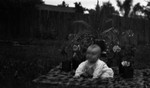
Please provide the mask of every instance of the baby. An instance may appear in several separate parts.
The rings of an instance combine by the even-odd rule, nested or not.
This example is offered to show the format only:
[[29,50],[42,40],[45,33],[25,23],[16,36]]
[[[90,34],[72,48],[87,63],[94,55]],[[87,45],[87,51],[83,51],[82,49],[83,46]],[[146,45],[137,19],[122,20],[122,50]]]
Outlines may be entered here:
[[80,76],[91,77],[94,79],[97,78],[103,78],[101,79],[109,78],[113,78],[114,74],[113,70],[106,65],[107,64],[98,58],[100,58],[101,50],[101,49],[98,45],[94,44],[95,45],[90,45],[87,50],[86,54],[86,58],[87,60],[81,63],[78,67],[75,72],[75,74],[74,78],[79,78]]

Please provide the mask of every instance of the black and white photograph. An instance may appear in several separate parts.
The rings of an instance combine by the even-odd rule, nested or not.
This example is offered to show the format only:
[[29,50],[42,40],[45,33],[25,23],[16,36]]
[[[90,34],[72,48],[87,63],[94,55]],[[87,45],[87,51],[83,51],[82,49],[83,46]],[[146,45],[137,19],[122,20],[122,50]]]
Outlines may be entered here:
[[150,88],[150,0],[0,0],[0,88]]

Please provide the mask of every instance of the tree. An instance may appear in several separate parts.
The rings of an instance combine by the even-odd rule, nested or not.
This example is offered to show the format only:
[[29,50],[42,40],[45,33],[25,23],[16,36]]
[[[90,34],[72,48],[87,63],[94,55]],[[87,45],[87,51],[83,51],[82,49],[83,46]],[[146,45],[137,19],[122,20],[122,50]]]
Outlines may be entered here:
[[133,10],[131,16],[134,17],[139,17],[140,16],[146,19],[149,19],[150,21],[150,1],[146,3],[148,4],[145,6],[141,6],[140,3],[137,3],[133,8]]
[[125,0],[122,4],[120,0],[117,0],[117,4],[120,9],[120,10],[124,17],[128,17],[130,12],[133,0]]
[[137,18],[141,17],[147,19],[149,19],[150,21],[150,2],[147,2],[147,5],[145,6],[140,5],[140,3],[135,4],[133,7],[133,9],[131,13],[131,17],[135,18],[139,17]]
[[98,1],[97,4],[95,8],[95,10],[91,10],[89,11],[90,15],[90,22],[92,26],[95,30],[95,32],[96,30],[99,35],[104,29],[105,31],[104,25],[107,24],[107,21],[113,18],[111,17],[118,12],[116,11],[115,10],[111,3],[110,2],[106,2],[102,4],[104,5],[100,6]]
[[69,7],[68,3],[67,5],[65,1],[62,1],[62,4],[61,4],[57,6],[65,7]]
[[143,12],[150,21],[150,0],[147,4],[147,6],[145,6],[145,10],[144,8]]
[[143,6],[140,5],[140,3],[138,3],[134,5],[133,10],[131,13],[131,17],[137,17],[141,16],[142,13],[143,15],[143,9],[144,11]]
[[75,8],[77,13],[82,13],[83,14],[84,13],[84,9],[81,4],[81,2],[75,2],[74,5],[75,3]]

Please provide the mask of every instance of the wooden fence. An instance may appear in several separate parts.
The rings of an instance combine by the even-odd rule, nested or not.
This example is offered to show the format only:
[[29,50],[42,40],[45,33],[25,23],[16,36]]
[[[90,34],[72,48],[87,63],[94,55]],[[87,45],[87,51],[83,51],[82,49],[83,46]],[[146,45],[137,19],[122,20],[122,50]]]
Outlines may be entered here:
[[145,44],[150,43],[150,24],[149,26],[150,21],[143,19],[127,18],[116,16],[114,16],[113,19],[113,23],[114,27],[119,29],[121,31],[129,30],[129,29],[133,31],[135,34],[136,44]]
[[[56,39],[61,40],[65,38],[69,33],[73,33],[75,30],[75,29],[71,27],[73,22],[74,21],[79,20],[83,20],[91,24],[89,15],[85,15],[77,13],[58,12],[56,11],[38,10],[34,12],[33,11],[30,15],[27,11],[25,15],[24,12],[23,12],[19,14],[18,13],[16,18],[16,14],[10,15],[5,16],[5,14],[1,14],[0,29],[0,39],[2,39],[6,40],[11,39],[13,40],[18,38],[23,39],[35,39],[33,38],[40,39]],[[121,17],[117,16],[113,16],[112,20],[113,24],[110,25],[112,25],[116,28],[122,31],[130,29],[135,33],[136,39],[136,44],[143,44],[150,43],[150,24],[149,26],[150,21],[142,19],[126,18]]]

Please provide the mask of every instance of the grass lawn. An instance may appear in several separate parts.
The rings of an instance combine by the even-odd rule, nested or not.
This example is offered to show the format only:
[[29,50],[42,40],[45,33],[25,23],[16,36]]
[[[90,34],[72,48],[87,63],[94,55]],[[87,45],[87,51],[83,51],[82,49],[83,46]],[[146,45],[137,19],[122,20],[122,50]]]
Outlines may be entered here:
[[42,74],[46,74],[50,69],[59,64],[62,60],[60,53],[60,50],[61,44],[58,43],[58,40],[57,42],[51,41],[41,41],[37,42],[38,41],[34,42],[30,45],[9,46],[4,46],[6,45],[0,46],[0,81],[4,82],[5,83],[0,83],[0,85],[4,86],[8,84],[9,84],[10,88],[15,85],[21,84],[19,85],[21,85],[25,83],[29,83],[31,81],[35,78]]

